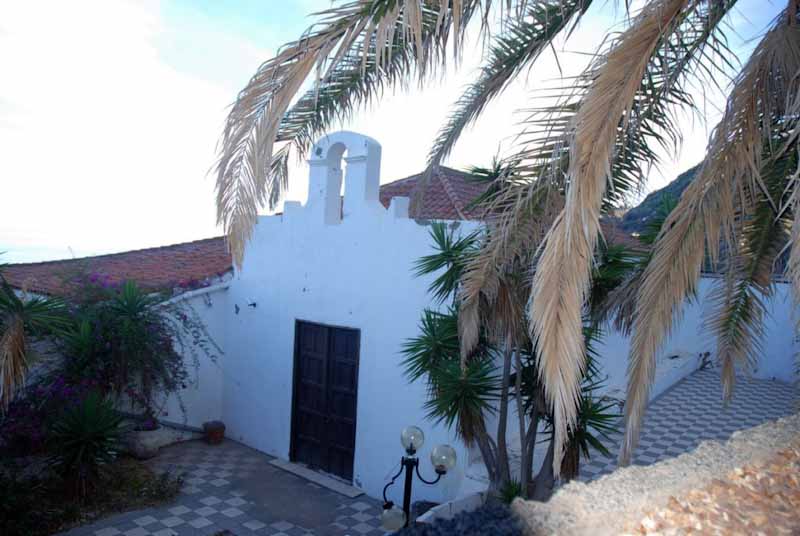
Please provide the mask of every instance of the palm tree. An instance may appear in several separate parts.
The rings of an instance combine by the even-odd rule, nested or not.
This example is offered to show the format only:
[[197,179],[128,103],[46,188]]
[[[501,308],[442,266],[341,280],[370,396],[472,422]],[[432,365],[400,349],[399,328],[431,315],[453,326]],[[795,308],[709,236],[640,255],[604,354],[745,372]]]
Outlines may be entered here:
[[[627,29],[609,39],[583,75],[566,83],[556,104],[534,111],[521,134],[522,149],[506,158],[513,175],[487,205],[489,236],[464,271],[458,314],[462,355],[468,355],[479,341],[481,330],[493,320],[479,313],[481,304],[495,302],[498,279],[523,258],[536,263],[529,286],[529,334],[538,349],[537,368],[554,421],[555,444],[554,471],[559,474],[565,446],[577,424],[581,382],[586,366],[584,319],[601,232],[600,217],[634,189],[644,187],[649,168],[659,163],[659,150],[678,148],[682,135],[677,112],[687,110],[703,116],[687,88],[698,79],[711,83],[731,69],[736,58],[727,47],[724,30],[737,0],[651,0],[628,21]],[[274,206],[286,185],[289,155],[306,153],[315,137],[387,88],[417,77],[422,83],[442,70],[449,45],[460,56],[471,19],[481,19],[480,34],[489,35],[487,20],[497,11],[504,21],[490,43],[481,72],[456,103],[451,116],[432,145],[428,161],[431,169],[446,157],[465,127],[560,35],[567,34],[593,4],[588,0],[350,0],[318,15],[319,23],[260,67],[234,103],[224,131],[217,171],[218,217],[228,233],[236,263],[240,263],[260,205]],[[635,283],[635,301],[625,307],[633,333],[626,411],[626,437],[620,460],[626,462],[635,446],[653,378],[656,352],[686,297],[695,289],[703,266],[709,263],[726,272],[712,318],[728,397],[733,385],[735,365],[755,357],[763,314],[763,299],[770,295],[772,268],[785,252],[785,271],[800,299],[800,190],[796,176],[800,71],[800,30],[797,23],[798,0],[788,0],[785,8],[774,7],[777,16],[732,84],[724,117],[712,134],[706,158],[693,184],[685,192],[655,244],[651,260]],[[294,99],[316,68],[312,89]]]
[[24,384],[30,360],[34,354],[29,339],[29,335],[44,335],[63,330],[70,326],[70,321],[64,304],[61,300],[36,296],[29,296],[24,291],[20,297],[0,273],[0,410],[5,411],[13,400],[18,388]]
[[[496,302],[482,304],[480,314],[486,318],[478,342],[468,356],[461,354],[459,326],[459,293],[463,271],[487,234],[478,232],[458,237],[440,221],[430,226],[434,252],[416,261],[416,276],[436,275],[429,288],[434,301],[445,309],[423,310],[419,335],[408,340],[403,348],[405,373],[410,381],[425,380],[428,386],[427,417],[453,427],[467,445],[477,445],[487,472],[490,494],[500,494],[513,482],[521,483],[522,495],[541,500],[548,498],[553,489],[555,476],[549,463],[534,479],[532,462],[540,422],[552,427],[552,416],[543,403],[543,390],[536,373],[537,354],[525,328],[525,300],[529,292],[523,270],[517,269],[504,275],[499,285]],[[568,479],[578,476],[580,458],[590,456],[590,445],[607,456],[608,452],[603,444],[618,417],[611,409],[615,405],[595,395],[605,383],[590,351],[587,355],[586,373],[582,380],[579,422],[570,437],[563,476]],[[594,294],[598,311],[601,303],[635,266],[620,246],[608,246],[608,251],[598,263]],[[520,443],[519,475],[512,475],[507,440],[511,402],[516,402]],[[602,335],[598,327],[587,315],[587,347]],[[487,428],[487,416],[497,414],[497,430],[492,434]],[[495,173],[483,168],[471,168],[491,181]],[[546,458],[554,456],[554,445],[551,441]]]

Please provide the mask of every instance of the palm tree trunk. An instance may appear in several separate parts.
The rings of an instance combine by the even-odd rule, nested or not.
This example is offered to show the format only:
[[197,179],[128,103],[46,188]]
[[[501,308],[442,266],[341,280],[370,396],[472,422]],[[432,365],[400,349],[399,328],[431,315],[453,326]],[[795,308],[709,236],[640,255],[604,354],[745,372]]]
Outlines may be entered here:
[[489,491],[490,495],[499,491],[500,488],[497,485],[497,464],[496,447],[493,445],[488,433],[482,425],[475,435],[475,441],[481,453],[482,459],[486,468],[489,481]]
[[533,482],[533,491],[529,490],[529,494],[532,500],[546,502],[551,496],[555,485],[554,466],[553,462],[554,458],[555,441],[553,437],[550,442],[541,470]]
[[520,482],[524,491],[525,489],[526,497],[529,493],[530,486],[533,480],[532,472],[533,458],[538,430],[539,414],[537,408],[533,406],[530,424],[526,434],[523,439],[522,450],[522,455],[520,473]]
[[522,367],[520,353],[519,349],[515,349],[514,354],[516,373],[515,385],[516,399],[516,404],[519,428],[520,448],[520,476],[519,481],[524,490],[527,482],[527,474],[525,464],[527,449],[527,436],[525,424],[525,417],[522,399],[521,389],[522,383]]
[[497,466],[498,472],[497,474],[499,489],[510,480],[510,473],[506,437],[508,414],[508,410],[512,349],[509,336],[505,346],[503,358],[504,360],[500,403],[499,412],[499,419],[497,433]]
[[560,476],[563,482],[568,482],[579,476],[580,458],[580,446],[576,443],[572,443],[567,446],[561,465],[561,474]]

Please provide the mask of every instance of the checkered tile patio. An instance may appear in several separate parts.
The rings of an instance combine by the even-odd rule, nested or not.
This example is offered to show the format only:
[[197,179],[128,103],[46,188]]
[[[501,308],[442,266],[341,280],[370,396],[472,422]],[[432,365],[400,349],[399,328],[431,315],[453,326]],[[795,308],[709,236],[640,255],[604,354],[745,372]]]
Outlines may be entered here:
[[[380,503],[364,496],[350,499],[271,465],[271,457],[230,441],[220,446],[210,446],[198,440],[167,447],[152,462],[155,469],[186,473],[186,484],[177,501],[165,507],[142,510],[110,517],[92,525],[76,528],[66,534],[73,536],[169,536],[212,535],[226,529],[236,536],[249,535],[298,536],[309,534],[340,536],[374,536],[384,533],[379,528]],[[694,374],[678,384],[651,404],[648,410],[639,447],[633,461],[644,466],[691,450],[707,439],[727,439],[734,431],[747,428],[796,412],[797,389],[791,385],[765,380],[741,379],[737,382],[734,397],[727,407],[722,403],[718,371],[709,369]],[[595,454],[590,462],[582,462],[581,480],[591,480],[615,470],[619,437],[615,437],[611,459]]]
[[[723,403],[719,373],[716,369],[710,368],[695,373],[673,387],[650,404],[646,413],[639,445],[632,460],[635,465],[648,465],[692,450],[705,440],[726,440],[736,431],[752,427],[768,421],[787,416],[797,411],[798,392],[796,387],[778,381],[738,378],[733,397],[727,406]],[[611,472],[617,467],[616,459],[619,449],[620,434],[613,438],[612,459],[596,453],[589,462],[582,461],[580,480],[589,481]]]
[[65,533],[71,536],[167,536],[212,535],[226,529],[236,536],[301,536],[309,534],[339,536],[372,536],[385,534],[379,529],[381,508],[378,502],[364,496],[350,499],[268,464],[271,457],[230,441],[218,446],[210,446],[199,440],[166,447],[152,462],[154,469],[186,474],[185,485],[177,501],[163,508],[154,508],[117,515],[87,526],[77,528]]

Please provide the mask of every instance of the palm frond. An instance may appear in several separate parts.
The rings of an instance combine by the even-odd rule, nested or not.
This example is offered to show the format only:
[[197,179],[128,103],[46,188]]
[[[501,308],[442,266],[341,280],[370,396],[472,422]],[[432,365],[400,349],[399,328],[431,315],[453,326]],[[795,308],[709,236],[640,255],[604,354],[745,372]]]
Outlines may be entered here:
[[554,411],[555,475],[560,471],[560,462],[570,429],[576,425],[580,381],[584,371],[583,319],[582,313],[591,282],[591,265],[598,236],[601,232],[599,223],[615,149],[620,121],[627,123],[651,58],[660,45],[670,41],[670,34],[676,30],[686,15],[689,0],[652,0],[637,17],[632,27],[621,35],[618,41],[592,71],[590,85],[575,116],[574,131],[570,143],[569,185],[564,208],[548,235],[532,281],[530,326],[540,352],[539,373],[543,379],[548,400]]
[[735,386],[735,365],[755,367],[762,352],[761,344],[764,334],[764,319],[767,315],[766,303],[773,295],[773,276],[776,259],[788,237],[790,213],[778,215],[769,200],[780,200],[787,187],[791,174],[798,166],[797,153],[789,150],[776,160],[768,160],[768,168],[761,171],[762,182],[768,187],[768,195],[758,190],[756,199],[741,199],[749,205],[741,208],[737,217],[735,233],[739,238],[726,253],[727,274],[711,295],[711,309],[708,325],[717,337],[717,357],[721,367],[724,399],[729,400]]
[[[274,205],[280,197],[286,174],[286,153],[282,153],[275,164],[275,142],[292,140],[302,152],[309,147],[310,140],[333,120],[365,100],[386,83],[409,77],[414,68],[422,78],[427,74],[434,58],[444,58],[446,45],[452,41],[457,52],[467,24],[476,11],[491,9],[491,0],[353,0],[317,14],[319,22],[308,30],[299,40],[289,43],[273,58],[262,64],[232,106],[223,132],[217,165],[217,221],[224,226],[235,262],[241,267],[245,244],[251,236],[259,208],[265,204]],[[290,115],[286,115],[295,97],[315,70],[319,73],[312,93],[307,93]],[[400,48],[401,58],[392,64],[391,57]],[[321,95],[323,108],[317,107]]]
[[5,411],[13,400],[18,388],[24,384],[32,352],[28,340],[28,334],[40,335],[63,332],[72,323],[66,315],[66,309],[63,301],[53,298],[18,296],[16,292],[4,278],[0,277],[0,410]]
[[[491,301],[496,285],[496,273],[506,262],[521,256],[523,249],[532,263],[535,251],[563,205],[569,164],[569,142],[580,97],[588,88],[588,81],[580,78],[573,87],[564,88],[567,94],[562,103],[533,110],[522,137],[523,148],[505,163],[514,171],[512,180],[493,199],[485,202],[485,211],[493,231],[468,266],[462,288],[462,307],[468,313],[460,315],[463,351],[467,351],[479,331],[477,305],[482,299]],[[685,82],[704,62],[726,65],[729,52],[717,30],[721,21],[736,0],[694,5],[694,9],[684,20],[679,36],[654,53],[632,106],[631,115],[636,120],[620,121],[608,185],[603,202],[606,207],[618,204],[632,188],[642,183],[648,169],[658,163],[656,151],[650,147],[649,139],[663,145],[670,140],[676,142],[680,139],[668,107],[676,105],[693,106],[688,90],[684,89]]]
[[601,309],[598,313],[599,320],[612,319],[614,328],[627,336],[631,333],[635,316],[636,300],[645,270],[652,259],[652,248],[667,219],[677,204],[677,199],[671,196],[664,196],[661,204],[647,223],[645,229],[638,238],[642,245],[642,250],[633,252],[634,266],[628,273],[624,281],[608,294],[607,298],[600,305]]
[[428,309],[424,309],[419,328],[419,335],[404,342],[402,346],[403,359],[401,364],[405,375],[410,382],[414,382],[427,375],[429,386],[433,391],[437,391],[436,378],[431,372],[450,361],[458,361],[459,353],[459,348],[457,322],[457,313],[453,310],[444,313]]
[[502,33],[494,38],[493,43],[488,52],[488,56],[476,80],[467,87],[457,101],[446,122],[439,132],[428,155],[428,171],[436,167],[447,157],[464,130],[482,113],[488,103],[502,92],[515,77],[527,66],[531,65],[552,42],[571,22],[576,25],[593,0],[542,0],[526,6],[521,17],[509,20]]
[[484,427],[484,415],[494,413],[494,403],[499,397],[499,381],[494,363],[488,358],[472,361],[463,369],[457,361],[444,363],[432,373],[436,376],[437,393],[426,402],[427,417],[437,423],[443,423],[450,427],[455,426],[460,437],[468,444],[472,444],[480,428]]
[[788,26],[784,12],[756,48],[734,84],[723,118],[713,133],[706,159],[697,177],[684,193],[677,207],[670,216],[655,247],[653,258],[645,272],[638,298],[628,375],[629,379],[626,406],[626,435],[620,454],[620,462],[627,463],[636,445],[640,427],[655,372],[655,358],[662,340],[669,332],[686,296],[696,288],[704,258],[706,244],[712,264],[717,262],[721,243],[734,244],[732,236],[736,213],[736,200],[753,196],[759,191],[768,196],[760,175],[765,147],[774,153],[786,150],[784,144],[775,142],[775,129],[786,130],[786,123],[796,121],[797,73],[800,69],[800,32],[796,25]]
[[5,411],[13,400],[18,387],[24,384],[28,366],[28,351],[23,318],[17,314],[4,319],[3,331],[0,341],[0,407]]
[[433,274],[440,272],[427,289],[439,303],[455,298],[466,261],[476,247],[480,232],[476,231],[466,235],[457,237],[453,229],[449,229],[444,222],[434,222],[431,226],[430,233],[435,253],[421,257],[414,262],[414,275],[418,277]]

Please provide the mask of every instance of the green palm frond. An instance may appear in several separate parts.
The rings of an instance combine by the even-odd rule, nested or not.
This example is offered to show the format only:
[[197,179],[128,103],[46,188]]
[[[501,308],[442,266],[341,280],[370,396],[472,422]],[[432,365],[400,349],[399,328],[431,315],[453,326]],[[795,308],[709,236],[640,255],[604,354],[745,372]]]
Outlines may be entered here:
[[[638,238],[642,245],[642,250],[631,251],[633,265],[625,277],[600,303],[594,315],[598,322],[612,319],[614,328],[626,335],[630,334],[635,317],[636,298],[641,284],[643,275],[652,258],[652,248],[668,217],[677,204],[677,200],[673,196],[665,195],[656,211],[648,220],[645,229]],[[694,298],[693,292],[688,298]]]
[[488,56],[476,80],[469,85],[455,104],[445,124],[439,132],[428,155],[428,170],[434,167],[447,157],[465,128],[477,119],[491,100],[500,94],[519,74],[525,67],[531,65],[552,42],[571,22],[576,25],[593,0],[543,0],[527,4],[522,17],[510,19],[500,35],[496,35],[488,52]]
[[21,298],[5,279],[0,276],[0,410],[5,411],[15,396],[17,389],[24,384],[30,360],[33,354],[28,339],[29,335],[39,336],[65,332],[71,325],[64,302],[58,299],[24,295]]
[[427,379],[435,391],[435,376],[431,375],[434,370],[446,363],[459,359],[459,350],[457,317],[454,310],[443,313],[425,309],[420,322],[418,335],[404,342],[402,346],[403,360],[401,364],[408,380],[412,382],[429,375]]
[[431,226],[430,233],[435,253],[421,257],[414,262],[414,275],[418,277],[433,274],[440,273],[429,286],[429,291],[440,304],[449,299],[455,299],[464,268],[469,257],[476,248],[479,240],[480,232],[476,231],[463,236],[456,236],[456,231],[442,222],[434,222]]
[[639,267],[641,253],[621,244],[601,242],[598,247],[597,260],[593,268],[591,286],[588,297],[588,315],[594,325],[601,325],[606,321],[609,310],[608,304],[610,296],[626,281],[630,278],[632,273]]
[[778,159],[766,158],[767,164],[761,174],[762,183],[768,188],[766,192],[759,190],[753,199],[739,198],[743,202],[751,203],[753,207],[743,207],[737,222],[739,241],[731,245],[727,252],[727,273],[711,294],[711,307],[708,324],[717,337],[717,356],[722,368],[723,396],[727,401],[732,395],[735,379],[735,365],[754,367],[762,354],[762,344],[764,333],[764,320],[768,315],[766,303],[774,294],[773,275],[778,257],[788,239],[792,216],[790,212],[777,213],[773,201],[779,201],[787,191],[791,177],[799,165],[796,150],[783,151]]
[[494,413],[494,403],[499,397],[500,380],[496,372],[496,367],[491,358],[471,360],[464,369],[457,360],[444,363],[432,371],[437,389],[435,396],[430,397],[424,406],[427,412],[427,417],[437,423],[443,423],[449,427],[454,427],[467,444],[472,444],[476,434],[476,427],[483,427],[484,415]]

